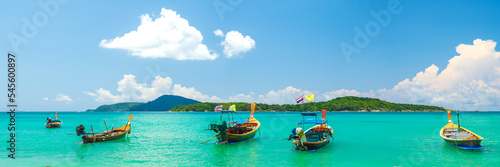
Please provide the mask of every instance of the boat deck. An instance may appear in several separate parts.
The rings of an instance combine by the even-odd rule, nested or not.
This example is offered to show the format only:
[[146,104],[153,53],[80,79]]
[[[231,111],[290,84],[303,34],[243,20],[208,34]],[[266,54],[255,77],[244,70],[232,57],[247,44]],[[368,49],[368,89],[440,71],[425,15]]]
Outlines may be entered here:
[[322,135],[328,131],[310,131],[306,133],[306,141],[309,142],[318,142],[323,140],[329,137],[327,136]]
[[462,129],[459,133],[457,128],[447,128],[449,129],[444,129],[443,134],[446,138],[453,139],[466,139],[475,135],[472,134],[470,133],[469,132]]
[[257,127],[255,126],[245,126],[236,125],[229,127],[227,130],[228,133],[235,134],[243,134],[251,131],[255,129]]

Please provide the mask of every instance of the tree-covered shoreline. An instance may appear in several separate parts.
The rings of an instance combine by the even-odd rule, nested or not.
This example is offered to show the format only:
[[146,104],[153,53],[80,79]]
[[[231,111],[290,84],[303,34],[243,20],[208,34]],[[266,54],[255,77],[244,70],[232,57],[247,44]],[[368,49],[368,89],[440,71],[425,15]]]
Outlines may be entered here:
[[[328,111],[365,111],[369,112],[388,111],[401,111],[405,112],[416,111],[445,111],[449,109],[441,107],[424,105],[406,104],[402,104],[387,102],[379,99],[363,97],[346,96],[344,97],[340,97],[328,101],[318,102],[314,103],[310,102],[302,104],[285,104],[281,105],[277,104],[270,104],[256,103],[256,111],[288,111],[292,112],[297,111],[319,111],[324,108]],[[206,102],[204,103],[200,103],[185,105],[179,105],[171,109],[170,111],[214,111],[215,106],[222,105],[224,110],[228,110],[229,106],[235,104],[238,111],[250,111],[250,103],[242,102],[216,103]]]

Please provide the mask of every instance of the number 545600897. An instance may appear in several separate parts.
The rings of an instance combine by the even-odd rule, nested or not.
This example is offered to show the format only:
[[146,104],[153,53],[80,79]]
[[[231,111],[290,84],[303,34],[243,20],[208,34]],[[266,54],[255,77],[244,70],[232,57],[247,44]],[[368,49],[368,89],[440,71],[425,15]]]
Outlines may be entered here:
[[8,94],[10,104],[15,102],[15,98],[16,80],[16,72],[15,55],[9,53],[8,56],[8,82],[9,80],[8,87]]

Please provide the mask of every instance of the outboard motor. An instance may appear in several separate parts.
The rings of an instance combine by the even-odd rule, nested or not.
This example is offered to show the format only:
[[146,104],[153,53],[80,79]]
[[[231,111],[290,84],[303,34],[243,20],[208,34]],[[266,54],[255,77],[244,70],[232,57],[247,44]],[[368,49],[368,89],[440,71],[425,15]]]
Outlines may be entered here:
[[220,133],[221,138],[220,141],[223,142],[221,141],[226,141],[226,133],[227,125],[225,120],[221,120],[219,121],[212,121],[210,124],[210,130],[212,130],[217,133]]
[[289,136],[288,140],[297,139],[299,138],[296,133],[296,128],[293,128],[291,132],[292,132]]
[[80,125],[76,127],[76,130],[77,136],[85,135],[86,134],[84,130],[85,130],[85,129],[83,125]]

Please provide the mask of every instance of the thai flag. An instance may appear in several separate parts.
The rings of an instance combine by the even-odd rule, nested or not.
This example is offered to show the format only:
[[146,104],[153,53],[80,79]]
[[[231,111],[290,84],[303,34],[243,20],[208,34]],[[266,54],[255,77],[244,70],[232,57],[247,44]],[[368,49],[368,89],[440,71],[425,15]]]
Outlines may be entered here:
[[216,106],[214,110],[215,111],[222,111],[223,109],[223,105],[218,105],[220,106]]
[[304,96],[303,95],[301,96],[300,97],[296,99],[296,103],[299,104],[303,103],[304,97],[303,99]]

